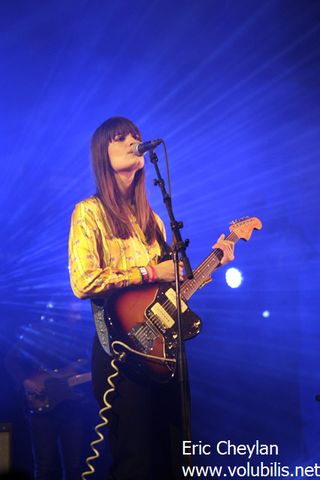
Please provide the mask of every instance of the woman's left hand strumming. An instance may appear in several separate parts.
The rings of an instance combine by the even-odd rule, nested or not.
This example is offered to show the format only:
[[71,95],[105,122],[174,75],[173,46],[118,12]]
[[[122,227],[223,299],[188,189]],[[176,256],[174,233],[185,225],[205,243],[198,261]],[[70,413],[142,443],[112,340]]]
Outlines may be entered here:
[[213,246],[213,248],[218,248],[223,251],[223,256],[221,260],[221,265],[224,265],[228,263],[233,260],[234,260],[234,243],[228,240],[225,240],[225,235],[221,234],[217,241]]

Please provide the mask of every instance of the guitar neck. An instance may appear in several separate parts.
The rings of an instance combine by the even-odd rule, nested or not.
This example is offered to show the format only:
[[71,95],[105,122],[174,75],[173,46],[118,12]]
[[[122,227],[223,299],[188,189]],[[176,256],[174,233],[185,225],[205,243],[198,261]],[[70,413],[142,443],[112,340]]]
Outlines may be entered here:
[[[184,282],[181,287],[181,292],[182,296],[185,300],[189,300],[191,297],[201,286],[209,277],[212,273],[220,264],[220,262],[223,256],[223,252],[219,248],[215,248],[193,272],[194,277],[191,279]],[[225,239],[234,242],[232,243],[237,243],[239,237],[232,231]]]
[[91,372],[85,372],[87,373],[78,374],[73,376],[68,379],[68,385],[70,386],[74,386],[82,384],[90,381],[92,377]]

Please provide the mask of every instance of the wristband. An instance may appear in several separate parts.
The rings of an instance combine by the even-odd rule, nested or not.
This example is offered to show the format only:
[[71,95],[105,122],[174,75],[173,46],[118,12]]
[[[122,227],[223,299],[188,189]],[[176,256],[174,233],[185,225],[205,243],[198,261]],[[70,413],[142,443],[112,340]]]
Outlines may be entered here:
[[140,271],[142,277],[142,281],[143,283],[147,283],[150,282],[149,274],[147,268],[145,267],[139,267],[139,271]]
[[150,265],[148,266],[151,271],[151,279],[149,276],[149,281],[153,283],[155,282],[157,278],[156,276],[156,272],[154,267]]

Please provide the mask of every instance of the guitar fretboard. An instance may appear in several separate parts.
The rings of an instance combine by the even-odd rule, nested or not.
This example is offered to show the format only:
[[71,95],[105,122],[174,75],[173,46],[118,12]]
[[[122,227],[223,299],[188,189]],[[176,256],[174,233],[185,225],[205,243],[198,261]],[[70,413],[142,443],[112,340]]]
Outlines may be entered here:
[[[218,267],[223,256],[223,252],[219,248],[215,248],[193,272],[194,278],[190,280],[186,280],[181,287],[181,292],[182,296],[185,300],[189,300],[190,298],[201,286],[209,277],[214,270]],[[237,243],[239,237],[232,231],[225,239],[234,242],[232,243]]]

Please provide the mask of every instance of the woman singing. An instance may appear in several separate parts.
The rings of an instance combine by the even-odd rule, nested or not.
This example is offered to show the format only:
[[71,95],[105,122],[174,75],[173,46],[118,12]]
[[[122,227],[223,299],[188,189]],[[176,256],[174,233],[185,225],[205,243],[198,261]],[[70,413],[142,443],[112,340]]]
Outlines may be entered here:
[[[144,158],[134,155],[132,146],[141,141],[140,130],[129,120],[122,117],[112,117],[101,125],[94,133],[91,147],[93,167],[96,181],[97,193],[77,204],[72,216],[69,244],[69,254],[71,285],[76,296],[80,298],[95,298],[128,286],[154,282],[170,282],[174,280],[174,266],[172,260],[164,260],[165,232],[162,220],[152,211],[146,195],[145,184]],[[116,391],[112,394],[108,440],[112,460],[108,480],[167,480],[179,478],[181,446],[179,419],[178,386],[175,377],[167,383],[157,383],[142,375],[130,370],[124,363],[116,380]],[[106,379],[111,372],[111,357],[107,355],[96,338],[94,342],[92,371],[95,396],[102,406],[102,397],[107,388]],[[216,244],[224,253],[222,264],[233,259],[233,245],[221,236]],[[182,263],[179,267],[181,281],[183,279]]]

